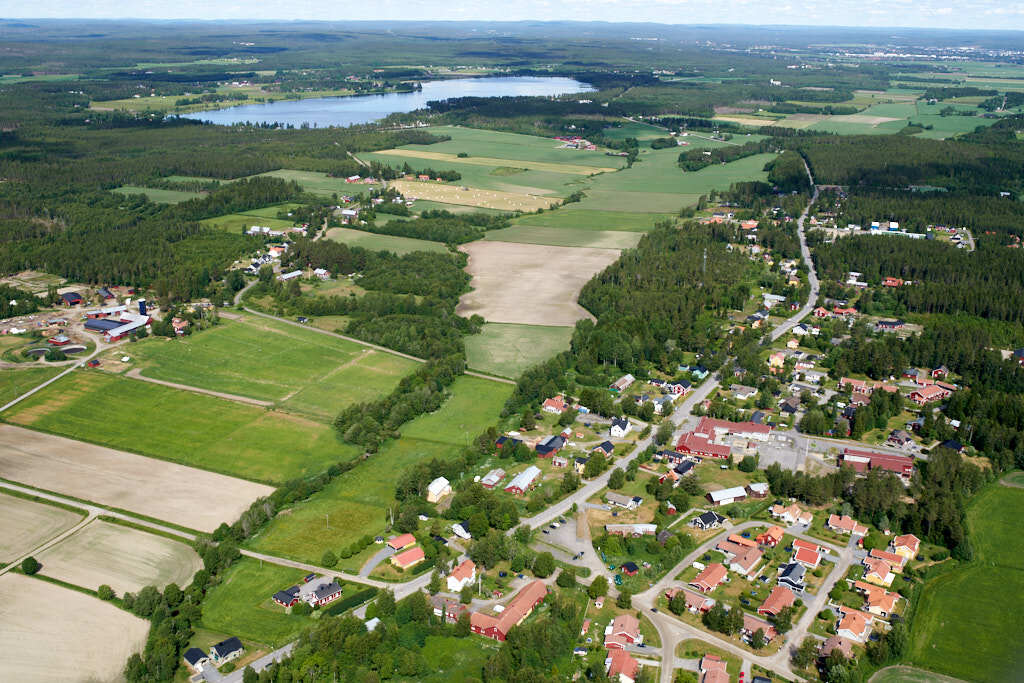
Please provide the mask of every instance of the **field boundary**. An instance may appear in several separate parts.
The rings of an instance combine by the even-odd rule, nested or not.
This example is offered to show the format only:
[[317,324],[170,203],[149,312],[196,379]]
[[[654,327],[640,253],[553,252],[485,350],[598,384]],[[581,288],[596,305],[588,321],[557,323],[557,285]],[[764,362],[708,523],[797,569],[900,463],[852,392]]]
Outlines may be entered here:
[[141,368],[134,368],[123,375],[128,378],[156,384],[179,390],[202,394],[221,399],[267,408],[274,406],[274,402],[205,389],[193,386],[144,376]]

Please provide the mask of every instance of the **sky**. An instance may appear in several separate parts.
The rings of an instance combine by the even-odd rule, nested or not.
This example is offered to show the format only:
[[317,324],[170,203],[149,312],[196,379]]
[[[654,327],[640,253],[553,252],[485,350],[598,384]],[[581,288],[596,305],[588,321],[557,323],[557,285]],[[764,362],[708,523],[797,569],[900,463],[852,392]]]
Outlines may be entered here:
[[1024,30],[1024,3],[1019,0],[753,0],[518,0],[512,3],[507,0],[379,0],[372,2],[325,0],[164,0],[44,0],[35,3],[24,0],[0,0],[0,18],[41,18],[261,20],[448,20],[503,21],[535,20],[628,21],[679,24],[762,24]]

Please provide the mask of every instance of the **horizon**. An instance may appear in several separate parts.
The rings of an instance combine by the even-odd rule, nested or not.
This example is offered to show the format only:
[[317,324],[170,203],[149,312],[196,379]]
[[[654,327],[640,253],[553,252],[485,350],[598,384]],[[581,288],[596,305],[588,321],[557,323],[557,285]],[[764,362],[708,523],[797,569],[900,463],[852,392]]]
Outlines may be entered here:
[[[678,27],[761,27],[802,29],[815,28],[862,30],[923,30],[1007,32],[1024,32],[1024,7],[1006,7],[993,0],[977,0],[953,8],[947,0],[926,0],[920,4],[901,0],[837,0],[824,9],[769,3],[758,0],[726,0],[716,3],[705,0],[657,0],[652,4],[633,0],[567,0],[556,7],[547,0],[528,0],[512,8],[495,2],[475,3],[471,6],[427,0],[387,0],[372,7],[342,8],[349,16],[334,19],[339,9],[324,0],[316,0],[293,7],[289,16],[277,16],[281,5],[263,0],[255,0],[244,7],[234,2],[200,2],[196,0],[140,0],[126,13],[121,3],[103,0],[92,3],[84,15],[82,3],[60,0],[48,2],[42,14],[37,6],[11,0],[0,0],[0,21],[95,21],[287,23],[408,23],[419,22],[446,23],[592,23]],[[726,20],[730,16],[750,17],[750,21],[734,22]],[[396,15],[401,19],[381,19],[381,15]]]

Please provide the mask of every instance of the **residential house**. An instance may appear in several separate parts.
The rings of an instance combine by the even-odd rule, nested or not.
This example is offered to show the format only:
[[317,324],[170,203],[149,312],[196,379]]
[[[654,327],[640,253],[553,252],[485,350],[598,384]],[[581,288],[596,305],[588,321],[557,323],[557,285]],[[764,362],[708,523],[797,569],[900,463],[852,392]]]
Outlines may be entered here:
[[426,500],[430,503],[436,503],[448,495],[452,493],[450,482],[444,477],[438,477],[428,484]]
[[644,641],[639,629],[639,621],[634,615],[626,613],[615,617],[606,628],[604,644],[606,649],[623,649],[628,646],[639,645]]
[[502,449],[507,446],[511,449],[514,449],[519,444],[523,442],[519,439],[504,435],[497,438],[494,445],[499,449]]
[[902,555],[877,549],[872,549],[869,553],[868,557],[878,560],[882,560],[889,564],[895,573],[901,573],[908,560]]
[[276,592],[272,597],[273,601],[278,604],[285,607],[291,607],[299,602],[299,595],[300,589],[298,585],[294,585],[284,590]]
[[905,430],[901,429],[896,429],[891,432],[887,439],[887,443],[896,447],[904,447],[913,443],[913,438],[911,434]]
[[944,378],[948,377],[949,373],[949,368],[943,364],[936,367],[931,370],[931,376],[933,379]]
[[244,653],[244,647],[238,637],[230,637],[212,646],[210,650],[210,659],[218,666],[238,658]]
[[701,658],[699,666],[700,679],[700,683],[729,683],[731,679],[727,671],[727,666],[726,662],[716,655],[710,654],[706,654]]
[[509,603],[498,616],[494,616],[480,612],[472,612],[470,619],[470,627],[472,632],[500,641],[504,641],[509,630],[513,627],[518,625],[530,615],[537,605],[544,600],[547,594],[547,588],[543,581],[535,580],[523,588]]
[[654,411],[656,415],[663,415],[670,411],[675,398],[675,394],[668,394],[658,397],[653,400]]
[[791,589],[784,585],[776,585],[762,604],[757,608],[757,613],[762,615],[775,617],[783,608],[792,607],[795,603],[795,595]]
[[833,635],[824,641],[819,651],[822,657],[829,657],[833,651],[837,650],[842,653],[847,660],[852,659],[854,655],[853,650],[853,642],[846,638],[841,637],[837,635]]
[[746,489],[740,486],[708,492],[705,497],[714,506],[726,505],[746,499],[747,495]]
[[768,360],[768,365],[772,372],[775,372],[783,369],[785,364],[786,356],[782,351],[776,351],[769,355]]
[[608,656],[605,660],[605,666],[608,679],[614,683],[634,683],[637,678],[640,666],[639,662],[628,652],[620,649],[610,651]]
[[811,512],[802,510],[796,503],[786,506],[779,504],[774,505],[769,509],[772,517],[791,525],[798,524],[809,526],[813,520],[813,516]]
[[198,673],[202,671],[204,665],[210,661],[210,659],[208,655],[198,648],[193,647],[186,650],[183,657],[186,663],[193,672]]
[[762,552],[756,548],[746,548],[740,553],[736,555],[730,560],[729,569],[738,574],[750,578],[755,576],[761,564],[763,556]]
[[869,614],[840,605],[839,609],[842,616],[836,630],[836,635],[858,643],[865,643],[870,635],[874,618],[873,615]]
[[870,390],[869,384],[866,380],[862,380],[846,377],[842,377],[838,384],[840,390],[847,389],[862,393],[868,393]]
[[416,540],[412,533],[405,533],[390,539],[386,542],[388,547],[396,551],[403,550],[415,544]]
[[542,405],[542,411],[555,414],[560,414],[566,411],[569,407],[562,394],[551,398],[549,398],[544,401]]
[[609,431],[612,438],[621,438],[631,431],[632,427],[629,419],[625,417],[612,419]]
[[506,474],[505,470],[499,468],[491,470],[482,478],[480,482],[483,487],[488,489],[492,489],[505,478]]
[[791,396],[780,402],[780,411],[786,414],[792,415],[798,412],[801,406],[801,398],[796,396]]
[[670,602],[677,594],[682,594],[685,601],[686,609],[692,613],[701,614],[710,610],[715,605],[715,600],[704,595],[682,588],[671,588],[665,591],[665,596]]
[[675,381],[666,383],[664,387],[671,395],[676,396],[684,395],[692,389],[692,383],[686,380]]
[[919,405],[924,405],[934,402],[943,400],[951,395],[951,391],[935,384],[931,384],[919,388],[910,393],[907,398]]
[[605,441],[600,444],[594,447],[591,452],[597,451],[601,451],[603,455],[608,456],[612,454],[614,449],[614,445],[609,441]]
[[657,530],[657,525],[652,523],[625,523],[621,524],[609,524],[605,525],[605,531],[610,535],[630,536],[637,537],[650,535],[654,535]]
[[849,466],[859,474],[865,474],[868,470],[879,469],[891,472],[907,481],[912,477],[914,466],[914,461],[913,457],[848,448],[844,448],[839,458],[840,464]]
[[573,462],[573,466],[576,473],[580,475],[583,475],[585,471],[587,463],[589,462],[589,457],[576,457]]
[[464,586],[472,583],[476,578],[476,565],[472,560],[466,559],[451,571],[447,578],[447,587],[449,592],[460,592]]
[[743,385],[732,385],[730,388],[736,399],[741,400],[746,400],[755,396],[757,392],[756,388]]
[[805,578],[806,569],[803,565],[793,562],[781,566],[778,574],[777,581],[779,585],[784,585],[796,591],[802,592],[806,589]]
[[839,533],[865,536],[868,532],[868,528],[850,517],[845,515],[841,516],[839,515],[831,514],[828,519],[826,525],[828,528]]
[[959,454],[963,454],[965,448],[962,443],[958,441],[953,439],[949,439],[944,441],[939,444],[939,447],[948,449],[953,451]]
[[611,384],[610,389],[616,392],[622,392],[634,383],[635,379],[633,375],[629,374],[626,374]]
[[327,605],[341,597],[343,591],[340,585],[333,579],[323,576],[318,576],[298,587],[298,599],[314,607]]
[[818,552],[805,548],[795,548],[794,549],[793,561],[813,570],[818,567],[821,561],[821,556]]
[[391,557],[390,562],[395,566],[401,569],[407,569],[417,564],[425,559],[425,555],[423,549],[417,546],[401,552]]
[[313,276],[321,280],[328,280],[330,277],[330,273],[327,269],[321,268],[315,268],[313,271]]
[[512,481],[506,486],[504,490],[513,494],[522,495],[532,488],[541,474],[541,470],[537,467],[532,465],[514,477]]
[[743,613],[743,624],[740,630],[741,635],[748,639],[752,637],[758,630],[762,631],[765,642],[771,642],[774,638],[778,636],[778,633],[772,624],[765,620],[746,613]]
[[890,551],[905,558],[907,560],[915,559],[920,549],[920,540],[912,534],[907,534],[894,537],[890,544]]
[[536,444],[535,450],[539,457],[550,457],[558,453],[564,447],[567,442],[566,438],[561,435],[553,435],[547,437]]
[[898,287],[903,286],[904,282],[901,278],[891,277],[885,277],[882,283],[883,286],[888,287]]
[[868,582],[883,586],[890,586],[895,576],[891,566],[883,560],[870,557],[864,558],[863,563],[866,568],[863,579]]
[[707,593],[712,591],[726,579],[727,575],[727,570],[725,566],[719,563],[711,563],[688,584],[703,593]]
[[565,457],[556,455],[552,457],[552,466],[556,468],[564,468],[568,466],[568,459]]
[[457,623],[462,614],[468,612],[468,606],[463,604],[458,600],[440,595],[435,595],[430,598],[434,613],[436,617],[443,619],[444,623],[452,624]]
[[606,501],[612,506],[624,508],[630,510],[634,510],[643,503],[643,498],[639,497],[631,497],[613,492],[608,492],[605,496]]
[[711,510],[700,515],[689,522],[689,526],[703,530],[719,528],[727,519]]
[[886,591],[884,588],[862,581],[855,581],[853,585],[855,590],[865,596],[865,609],[870,613],[882,617],[888,617],[893,611],[900,597],[898,593]]
[[879,332],[894,332],[902,329],[905,325],[904,321],[897,319],[892,320],[880,320],[875,323],[875,329]]
[[758,544],[770,547],[776,547],[782,539],[784,535],[784,530],[780,527],[776,525],[773,525],[756,537],[756,541]]

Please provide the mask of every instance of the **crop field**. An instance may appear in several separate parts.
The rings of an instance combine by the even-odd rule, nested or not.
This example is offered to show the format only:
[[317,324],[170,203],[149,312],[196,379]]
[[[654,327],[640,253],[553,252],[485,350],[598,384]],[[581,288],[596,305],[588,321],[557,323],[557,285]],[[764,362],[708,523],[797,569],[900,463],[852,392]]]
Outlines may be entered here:
[[246,404],[94,371],[79,371],[66,376],[3,414],[8,422],[80,440],[252,480],[276,483],[322,471],[330,464],[355,457],[357,450],[338,441],[332,429],[322,422]]
[[0,562],[4,563],[12,561],[73,526],[82,519],[82,515],[62,508],[6,494],[0,492],[0,519],[4,520],[0,528]]
[[444,243],[414,238],[376,234],[349,228],[332,228],[326,234],[326,238],[355,247],[360,247],[368,250],[381,251],[390,251],[400,255],[418,251],[427,251],[440,253],[448,251]]
[[831,116],[824,120],[808,127],[809,130],[825,131],[843,135],[852,135],[895,134],[907,125],[907,121],[903,119],[856,114],[848,115]]
[[438,411],[418,417],[401,428],[401,438],[387,443],[383,448],[350,471],[336,478],[324,489],[285,514],[280,514],[258,535],[247,544],[254,550],[319,564],[324,550],[338,551],[364,535],[381,533],[385,525],[387,507],[393,500],[395,482],[408,465],[435,457],[449,456],[495,422],[512,389],[510,385],[463,375],[451,387],[452,395]]
[[580,229],[601,231],[632,232],[646,232],[652,229],[657,221],[673,218],[667,213],[662,215],[649,213],[614,211],[603,211],[576,209],[574,203],[553,211],[547,211],[543,213],[525,215],[515,219],[514,226],[525,226]]
[[441,203],[488,208],[503,211],[535,211],[542,208],[546,209],[559,201],[557,197],[544,197],[530,194],[478,189],[457,184],[453,185],[431,182],[397,180],[388,184],[410,199],[422,199]]
[[605,137],[616,140],[623,140],[631,137],[641,141],[650,140],[669,136],[669,131],[662,127],[646,123],[630,122],[626,122],[619,126],[615,126],[606,128],[602,131]]
[[517,225],[510,228],[488,231],[483,238],[491,241],[573,247],[586,247],[610,249],[624,249],[636,246],[643,234],[637,232],[615,231],[601,231],[579,228],[558,228]]
[[27,367],[23,368],[10,368],[0,371],[0,405],[4,405],[27,391],[58,374],[66,368],[54,367]]
[[276,230],[280,230],[294,227],[295,223],[291,221],[268,217],[255,216],[250,213],[229,214],[201,220],[201,224],[208,227],[234,233],[246,231],[253,226],[259,225]]
[[573,329],[568,327],[488,323],[483,325],[480,333],[465,337],[468,364],[471,368],[496,375],[512,378],[518,377],[524,370],[568,348]]
[[147,585],[155,585],[161,589],[169,583],[174,583],[181,587],[187,586],[198,569],[202,568],[202,561],[190,546],[163,536],[152,534],[122,525],[95,520],[65,539],[35,556],[43,566],[41,574],[93,590],[104,584],[110,585],[119,596],[127,592],[136,592]]
[[122,186],[112,191],[124,195],[130,195],[145,194],[149,200],[155,203],[170,203],[174,204],[203,196],[201,193],[177,190],[147,188],[138,186]]
[[262,318],[244,316],[234,320],[224,320],[216,327],[179,339],[149,338],[133,346],[134,361],[144,376],[221,392],[278,402],[283,408],[329,422],[343,407],[388,393],[414,367],[415,362],[308,329]]
[[40,683],[120,680],[123,667],[129,655],[143,650],[151,622],[137,617],[111,604],[80,592],[18,574],[8,573],[0,577],[0,652],[5,653],[2,669],[5,680],[27,683]]
[[615,171],[618,167],[605,164],[600,166],[589,166],[575,163],[534,161],[527,158],[515,159],[480,156],[459,157],[457,154],[437,152],[409,147],[385,150],[373,153],[369,156],[398,157],[400,165],[408,159],[426,160],[433,162],[444,162],[446,168],[449,163],[490,167],[516,167],[529,170],[544,171],[552,173],[580,175],[587,175],[603,172]]
[[489,322],[516,323],[535,325],[573,326],[577,320],[592,316],[576,302],[579,291],[589,279],[616,260],[620,252],[614,249],[579,248],[488,241],[484,240],[464,245],[460,248],[470,256],[467,271],[471,274],[471,291],[461,297],[457,312],[461,315],[479,314]]
[[288,181],[295,181],[308,193],[328,197],[335,193],[342,195],[353,195],[361,193],[374,185],[347,183],[344,178],[329,177],[326,173],[285,169],[280,169],[274,171],[258,174],[258,177],[276,177]]
[[233,523],[253,501],[272,492],[271,487],[202,470],[7,425],[0,425],[0,471],[5,479],[163,520],[201,531],[212,532],[223,522]]
[[407,145],[399,149],[452,154],[466,153],[471,157],[480,157],[521,161],[531,161],[561,164],[572,164],[600,168],[622,166],[622,159],[607,156],[603,151],[574,150],[562,148],[562,143],[551,138],[452,126],[440,126],[425,129],[432,134],[450,136],[452,140],[428,145]]
[[[489,159],[490,165],[466,163],[467,159],[457,159],[456,161],[434,160],[428,163],[461,173],[461,179],[452,184],[478,189],[518,194],[564,196],[586,184],[587,175],[573,170],[589,168],[570,164],[542,164],[542,166],[559,166],[569,171],[557,172],[544,169],[530,168],[535,162]],[[362,155],[366,159],[376,160],[397,167],[410,160],[381,152]],[[589,169],[594,173],[600,169]],[[423,166],[428,162],[420,162]]]
[[[273,647],[282,645],[296,637],[301,629],[312,624],[311,618],[288,614],[283,607],[273,602],[271,596],[276,592],[302,582],[305,571],[281,566],[243,556],[230,568],[221,582],[209,592],[204,600],[202,620],[203,626],[219,633],[235,635]],[[342,594],[351,592],[351,587]]]
[[941,575],[927,583],[921,592],[913,624],[909,658],[916,665],[971,681],[990,682],[1013,680],[1024,665],[1024,649],[1019,638],[1006,637],[1024,610],[1024,560],[1019,552],[1019,521],[1024,512],[1024,490],[995,485],[977,495],[968,508],[967,521],[975,554],[974,561]]

